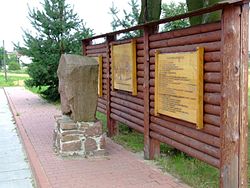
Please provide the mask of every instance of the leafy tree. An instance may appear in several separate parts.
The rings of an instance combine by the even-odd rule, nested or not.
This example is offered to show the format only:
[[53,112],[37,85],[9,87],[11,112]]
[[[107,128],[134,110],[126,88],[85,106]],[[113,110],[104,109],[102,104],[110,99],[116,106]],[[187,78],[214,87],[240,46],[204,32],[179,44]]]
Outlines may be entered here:
[[[162,6],[162,16],[163,18],[177,16],[175,15],[182,14],[183,14],[187,12],[187,8],[186,3],[181,3],[181,2],[177,4],[173,2],[172,2],[168,4],[163,3]],[[184,28],[189,26],[189,20],[187,19],[182,19],[172,22],[166,23],[163,28],[163,31],[167,31]]]
[[[112,3],[112,7],[110,9],[110,15],[111,13],[113,17],[113,21],[111,23],[112,28],[114,31],[116,30],[129,28],[138,24],[139,16],[139,5],[137,0],[130,0],[129,4],[131,9],[130,11],[123,10],[123,14],[122,19],[120,15],[119,17],[119,12],[120,12],[117,7],[115,7],[114,3]],[[130,38],[135,37],[140,35],[139,31],[135,31],[131,32],[124,34],[123,38]]]
[[[112,3],[112,7],[110,8],[110,12],[113,16],[113,20],[111,24],[113,29],[114,30],[123,29],[131,27],[143,22],[142,19],[142,14],[139,15],[138,12],[141,12],[139,8],[138,1],[136,0],[131,0],[129,4],[131,9],[130,13],[125,10],[123,10],[124,15],[123,16],[119,16],[119,10]],[[162,16],[163,18],[170,17],[187,12],[187,7],[185,3],[178,3],[172,2],[168,4],[163,3],[161,8]],[[186,27],[190,25],[188,19],[182,19],[184,20],[179,20],[165,24],[162,30],[164,31],[168,31],[172,30]],[[140,33],[141,32],[137,31],[133,33],[132,32],[128,33],[126,33],[124,38],[129,38],[139,36]],[[159,12],[158,11],[157,15],[151,16],[149,16],[148,20],[150,21],[159,19],[158,16]],[[141,6],[145,9],[145,5]],[[154,28],[155,32],[158,28]],[[159,1],[158,0],[158,4],[157,7],[159,5]],[[146,3],[146,1],[143,2]]]
[[20,69],[20,64],[19,63],[15,61],[12,61],[8,63],[8,70],[20,70],[21,68]]
[[[212,13],[206,14],[205,14],[202,16],[200,16],[190,17],[190,23],[191,25],[195,25],[199,24],[212,22],[220,20],[221,15],[221,11],[217,11]],[[206,7],[211,6],[214,4],[218,3],[224,0],[191,0],[186,0],[187,5],[188,9],[188,11],[192,11]]]
[[24,31],[24,41],[25,47],[15,46],[20,54],[28,56],[32,59],[32,63],[28,67],[28,74],[32,78],[25,83],[29,86],[33,86],[47,88],[42,93],[43,96],[50,100],[56,100],[59,98],[58,89],[58,80],[56,72],[61,54],[68,53],[72,53],[81,54],[81,39],[87,37],[93,36],[93,30],[88,29],[78,15],[74,13],[72,7],[66,3],[66,0],[44,0],[42,4],[42,10],[34,9],[29,9],[29,17],[31,24],[36,31],[34,35],[28,31]]
[[8,62],[8,57],[6,52],[6,50],[4,54],[4,48],[2,47],[0,47],[0,69],[4,66],[3,61],[4,57],[3,59],[5,53],[5,62]]

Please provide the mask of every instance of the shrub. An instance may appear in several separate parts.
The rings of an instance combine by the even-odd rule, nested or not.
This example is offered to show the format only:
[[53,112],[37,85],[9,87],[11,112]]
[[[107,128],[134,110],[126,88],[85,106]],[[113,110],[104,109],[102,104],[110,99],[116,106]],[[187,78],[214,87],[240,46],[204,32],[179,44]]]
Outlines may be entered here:
[[8,70],[20,70],[20,64],[16,62],[12,61],[13,62],[9,62],[8,66]]

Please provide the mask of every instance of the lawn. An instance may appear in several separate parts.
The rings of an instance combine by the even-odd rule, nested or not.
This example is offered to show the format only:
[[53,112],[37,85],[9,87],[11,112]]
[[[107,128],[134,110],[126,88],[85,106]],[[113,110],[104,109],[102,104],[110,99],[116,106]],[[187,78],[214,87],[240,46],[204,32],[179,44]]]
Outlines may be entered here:
[[28,75],[22,74],[21,75],[17,74],[8,74],[7,78],[7,82],[5,79],[5,78],[4,74],[0,74],[0,87],[18,86],[24,86],[24,81],[29,78]]

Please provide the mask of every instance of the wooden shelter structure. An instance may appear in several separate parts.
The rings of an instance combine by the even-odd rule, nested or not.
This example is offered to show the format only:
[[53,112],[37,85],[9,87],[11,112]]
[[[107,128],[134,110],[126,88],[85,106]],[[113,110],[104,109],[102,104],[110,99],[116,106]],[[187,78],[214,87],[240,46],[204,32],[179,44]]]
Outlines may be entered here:
[[[152,160],[160,151],[160,143],[165,143],[209,164],[220,169],[220,187],[230,188],[247,187],[247,144],[248,122],[248,29],[249,0],[228,0],[207,8],[202,9],[173,17],[167,18],[126,29],[96,36],[82,40],[83,54],[92,57],[100,57],[102,66],[101,77],[101,85],[102,93],[98,100],[98,111],[106,114],[109,137],[116,133],[116,123],[121,122],[141,133],[144,134],[144,157]],[[160,53],[174,53],[194,51],[199,46],[204,47],[203,80],[203,129],[197,129],[195,124],[187,121],[162,114],[155,115],[155,100],[156,50]],[[136,60],[137,92],[135,96],[130,92],[113,89],[112,71],[112,46],[130,43],[132,39],[136,43]],[[209,13],[215,11],[222,11],[221,21],[213,23],[204,24],[162,33],[152,33],[152,28],[161,24]],[[137,30],[142,30],[143,36],[138,38],[123,40],[117,40],[116,35]],[[91,42],[100,38],[104,38],[105,42],[98,44]]]

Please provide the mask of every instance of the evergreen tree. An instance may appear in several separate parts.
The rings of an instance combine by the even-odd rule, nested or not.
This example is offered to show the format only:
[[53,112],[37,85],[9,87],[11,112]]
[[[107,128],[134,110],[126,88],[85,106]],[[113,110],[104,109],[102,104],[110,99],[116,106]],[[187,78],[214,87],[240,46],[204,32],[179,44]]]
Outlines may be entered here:
[[47,88],[42,93],[43,96],[50,100],[56,100],[59,98],[58,89],[58,80],[56,72],[57,72],[58,65],[61,54],[68,53],[72,53],[81,54],[81,42],[82,38],[93,36],[93,31],[85,26],[77,14],[74,13],[72,7],[66,3],[66,0],[44,0],[42,4],[42,10],[34,9],[29,9],[29,17],[31,24],[36,31],[35,35],[28,31],[24,31],[24,41],[25,45],[24,47],[16,46],[18,52],[31,58],[33,63],[28,66],[28,74],[32,78],[25,83],[29,86],[33,86]]
[[[137,0],[130,0],[130,2],[128,3],[131,9],[130,10],[130,11],[123,10],[123,17],[119,16],[119,12],[120,12],[116,6],[112,2],[112,6],[110,9],[110,14],[112,14],[113,20],[111,23],[112,28],[114,31],[116,30],[129,28],[138,24],[139,18],[139,14],[140,10],[139,9],[139,5]],[[127,33],[121,38],[129,38],[136,37],[140,35],[140,32],[138,31],[135,31]]]
[[[168,4],[163,3],[162,6],[162,16],[163,18],[172,17],[177,15],[186,13],[187,12],[187,8],[186,3],[176,3],[172,2]],[[185,19],[177,20],[172,22],[166,23],[163,28],[163,31],[170,31],[172,30],[184,28],[190,26],[188,18]]]

